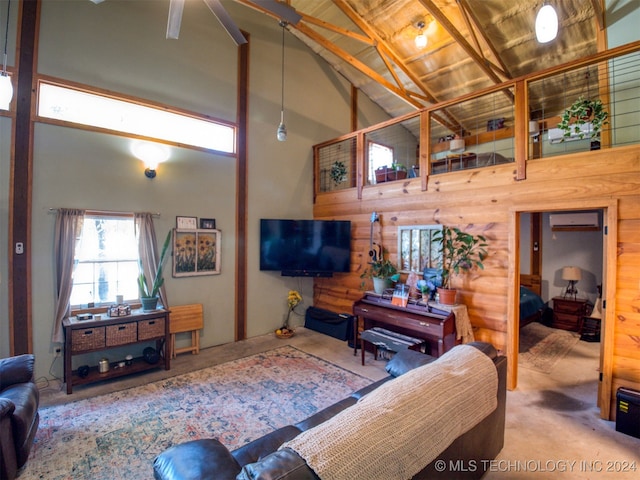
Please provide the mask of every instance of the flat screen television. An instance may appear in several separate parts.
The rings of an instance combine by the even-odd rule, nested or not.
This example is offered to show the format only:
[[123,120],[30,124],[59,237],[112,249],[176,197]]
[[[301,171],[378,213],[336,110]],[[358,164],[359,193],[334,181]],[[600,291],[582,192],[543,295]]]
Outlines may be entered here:
[[303,276],[326,277],[338,272],[350,272],[350,264],[351,222],[338,220],[302,220],[280,219],[260,219],[260,271],[280,271],[283,276]]

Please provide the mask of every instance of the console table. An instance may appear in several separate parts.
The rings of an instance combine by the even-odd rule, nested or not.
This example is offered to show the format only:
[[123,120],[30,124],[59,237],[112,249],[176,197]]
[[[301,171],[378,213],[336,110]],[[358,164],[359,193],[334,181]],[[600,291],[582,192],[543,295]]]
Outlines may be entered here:
[[[63,320],[63,325],[65,337],[64,358],[64,376],[67,394],[71,394],[73,385],[86,384],[152,369],[164,366],[165,370],[170,370],[170,356],[167,350],[170,338],[169,325],[169,310],[159,310],[147,312],[141,310],[122,317],[103,317],[99,320],[80,320],[76,317],[70,317]],[[147,362],[142,355],[142,351],[127,365],[121,367],[119,362],[124,362],[125,358],[110,362],[109,371],[101,373],[98,366],[90,367],[85,375],[81,376],[72,366],[72,356],[77,355],[107,350],[112,348],[152,341],[155,340],[156,350],[164,362],[152,363]]]
[[[353,312],[357,319],[354,323],[354,339],[358,340],[359,325],[362,321],[362,330],[366,330],[377,326],[406,335],[424,339],[427,345],[426,353],[434,357],[439,357],[452,348],[458,343],[456,336],[455,317],[454,313],[443,311],[431,306],[415,304],[409,304],[405,307],[396,306],[391,304],[391,298],[367,293],[363,298],[353,304]],[[357,355],[357,340],[354,344],[354,355]]]

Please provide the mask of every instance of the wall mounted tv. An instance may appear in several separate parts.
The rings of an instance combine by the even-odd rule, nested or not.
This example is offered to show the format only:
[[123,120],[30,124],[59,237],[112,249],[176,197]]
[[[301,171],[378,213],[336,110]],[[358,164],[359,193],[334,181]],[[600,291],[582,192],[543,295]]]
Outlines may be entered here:
[[350,272],[350,253],[351,221],[327,220],[260,219],[260,271],[280,271],[283,276],[297,276],[328,277],[337,272]]

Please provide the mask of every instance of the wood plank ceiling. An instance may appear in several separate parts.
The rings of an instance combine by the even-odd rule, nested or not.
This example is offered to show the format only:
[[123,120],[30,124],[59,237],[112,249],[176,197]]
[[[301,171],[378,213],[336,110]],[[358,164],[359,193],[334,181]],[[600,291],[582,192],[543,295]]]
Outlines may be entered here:
[[[598,33],[603,27],[603,11],[599,0],[549,0],[559,14],[559,37],[545,45],[536,40],[534,25],[537,13],[543,4],[543,0],[287,0],[288,4],[303,16],[299,24],[286,26],[290,31],[393,117],[397,117],[423,107],[488,87],[507,80],[596,53],[598,49]],[[556,91],[540,93],[539,98],[531,98],[534,109],[543,102],[544,96],[560,97],[562,85],[548,85]],[[428,43],[424,49],[417,48],[414,40],[419,31],[418,23],[423,21]],[[234,0],[239,3],[262,11],[259,0]]]

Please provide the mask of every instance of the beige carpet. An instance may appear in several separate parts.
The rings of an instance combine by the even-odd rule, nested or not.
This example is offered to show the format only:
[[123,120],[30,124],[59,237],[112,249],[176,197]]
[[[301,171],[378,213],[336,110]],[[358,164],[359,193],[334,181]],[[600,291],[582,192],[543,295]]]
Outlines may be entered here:
[[579,340],[579,335],[577,333],[548,327],[534,321],[522,328],[520,332],[519,365],[524,368],[535,370],[544,373],[550,373],[553,369],[560,359],[564,358],[567,354]]

